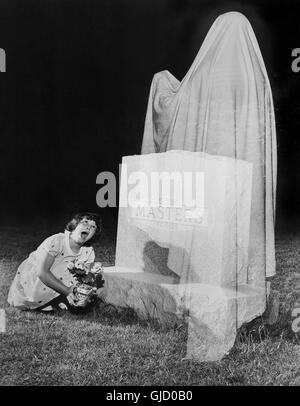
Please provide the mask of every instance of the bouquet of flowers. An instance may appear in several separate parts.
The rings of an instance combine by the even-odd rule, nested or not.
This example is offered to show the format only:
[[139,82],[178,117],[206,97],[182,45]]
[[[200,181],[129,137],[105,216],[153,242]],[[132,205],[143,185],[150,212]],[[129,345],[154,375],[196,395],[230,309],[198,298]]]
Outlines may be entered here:
[[104,286],[103,272],[103,268],[101,262],[95,262],[92,264],[86,264],[78,260],[74,260],[67,265],[67,270],[72,274],[76,281],[76,283],[74,286],[74,292],[77,298],[76,306],[84,306],[92,301],[96,298],[96,290]]

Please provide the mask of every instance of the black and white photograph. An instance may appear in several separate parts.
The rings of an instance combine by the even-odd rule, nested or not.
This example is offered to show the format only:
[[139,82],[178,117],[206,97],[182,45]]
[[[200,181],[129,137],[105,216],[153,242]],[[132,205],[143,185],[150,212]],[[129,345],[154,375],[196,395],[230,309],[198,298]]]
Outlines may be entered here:
[[300,2],[279,0],[0,0],[0,387],[90,386],[100,387],[103,401],[126,401],[132,403],[196,400],[199,387],[300,386],[300,168]]

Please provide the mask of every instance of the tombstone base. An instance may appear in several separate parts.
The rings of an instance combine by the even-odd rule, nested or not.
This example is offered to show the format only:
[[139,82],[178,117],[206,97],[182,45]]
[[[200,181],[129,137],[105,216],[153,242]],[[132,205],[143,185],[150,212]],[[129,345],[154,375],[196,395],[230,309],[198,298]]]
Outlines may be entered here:
[[158,321],[161,325],[171,327],[180,322],[186,321],[188,325],[187,357],[201,361],[214,361],[219,360],[231,349],[235,340],[237,328],[264,313],[266,302],[265,289],[244,285],[240,285],[237,290],[199,283],[180,284],[172,277],[132,270],[120,267],[107,267],[104,272],[105,286],[100,292],[100,297],[104,303],[110,304],[122,308],[132,308],[141,319]]

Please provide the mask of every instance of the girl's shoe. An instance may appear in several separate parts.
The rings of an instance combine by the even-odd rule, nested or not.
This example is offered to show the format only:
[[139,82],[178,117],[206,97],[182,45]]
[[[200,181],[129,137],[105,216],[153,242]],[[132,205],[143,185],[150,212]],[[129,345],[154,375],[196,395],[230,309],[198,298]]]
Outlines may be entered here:
[[61,310],[68,310],[68,306],[67,308],[66,304],[62,303],[59,303],[58,306]]
[[42,311],[49,312],[49,311],[53,311],[54,310],[52,306],[51,305],[44,308],[40,310]]

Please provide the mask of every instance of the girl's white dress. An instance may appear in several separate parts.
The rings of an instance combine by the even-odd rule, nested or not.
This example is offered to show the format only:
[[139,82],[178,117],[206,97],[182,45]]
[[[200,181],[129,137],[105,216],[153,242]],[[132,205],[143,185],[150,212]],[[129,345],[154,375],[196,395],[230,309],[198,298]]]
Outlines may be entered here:
[[35,251],[31,253],[27,259],[22,262],[18,269],[15,277],[9,291],[8,302],[13,306],[23,309],[34,309],[42,306],[61,294],[48,287],[38,278],[38,270],[40,255],[45,252],[54,257],[54,262],[50,269],[51,272],[68,287],[77,282],[67,268],[68,263],[76,259],[86,264],[94,263],[95,258],[95,254],[92,247],[81,247],[79,253],[75,253],[71,250],[69,241],[70,233],[68,230],[63,233],[59,233],[51,236],[44,240],[40,246]]

